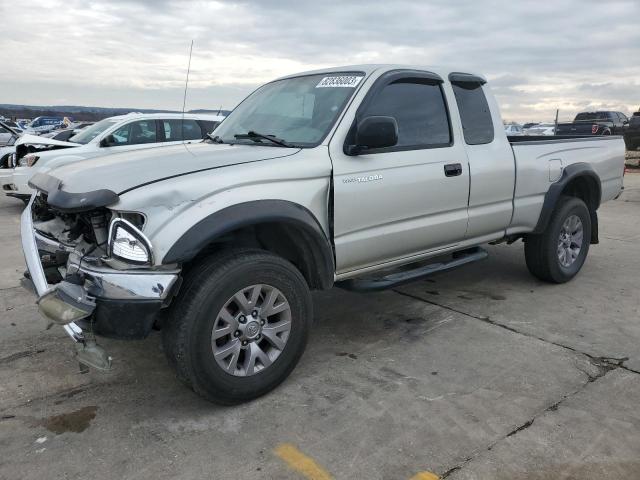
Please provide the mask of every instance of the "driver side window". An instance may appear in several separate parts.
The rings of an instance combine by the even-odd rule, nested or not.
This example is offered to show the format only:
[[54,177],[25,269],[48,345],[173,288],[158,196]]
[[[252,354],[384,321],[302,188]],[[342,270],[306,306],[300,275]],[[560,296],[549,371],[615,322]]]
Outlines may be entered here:
[[451,135],[447,110],[440,84],[428,82],[423,83],[407,79],[402,79],[391,83],[378,92],[361,116],[390,116],[396,119],[398,126],[398,144],[392,150],[406,150],[449,146],[451,142]]
[[155,120],[140,120],[124,125],[111,134],[115,140],[112,146],[134,145],[157,142]]

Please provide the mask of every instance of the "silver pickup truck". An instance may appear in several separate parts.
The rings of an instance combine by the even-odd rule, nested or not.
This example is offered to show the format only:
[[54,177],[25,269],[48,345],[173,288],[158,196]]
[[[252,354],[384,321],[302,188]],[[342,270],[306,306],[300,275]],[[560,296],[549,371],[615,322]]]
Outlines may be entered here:
[[506,137],[497,105],[482,75],[418,66],[358,65],[291,75],[263,85],[240,104],[205,143],[114,154],[36,174],[29,183],[36,191],[22,217],[21,232],[29,279],[37,292],[39,309],[46,318],[63,326],[76,343],[79,362],[107,370],[112,359],[95,341],[95,335],[123,338],[145,338],[154,327],[161,329],[166,355],[182,381],[213,403],[234,404],[253,399],[273,389],[289,375],[303,353],[313,316],[310,290],[339,286],[364,292],[383,289],[487,257],[482,244],[523,239],[527,266],[533,275],[547,282],[564,283],[579,273],[591,244],[598,243],[598,208],[602,202],[616,198],[623,189],[624,147],[622,137]]

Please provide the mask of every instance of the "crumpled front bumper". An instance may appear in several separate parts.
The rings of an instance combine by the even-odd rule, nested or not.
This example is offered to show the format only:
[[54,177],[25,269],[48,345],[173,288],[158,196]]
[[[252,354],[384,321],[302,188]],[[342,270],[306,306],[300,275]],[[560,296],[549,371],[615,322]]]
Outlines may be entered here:
[[[168,304],[180,284],[179,270],[169,270],[155,271],[139,269],[118,270],[104,266],[93,265],[87,261],[78,262],[78,256],[71,254],[67,264],[67,274],[78,274],[82,281],[81,287],[83,294],[95,303],[95,308],[89,315],[93,331],[101,335],[119,338],[142,338],[148,334],[160,309]],[[40,303],[44,297],[51,298],[61,284],[48,284],[42,259],[46,255],[54,255],[58,252],[70,252],[73,248],[50,239],[34,230],[32,215],[33,197],[21,216],[21,240],[28,272],[37,296],[41,313],[45,314]],[[66,322],[64,318],[52,318],[56,323],[63,324],[65,330],[74,341],[79,342],[84,341],[84,334],[79,322]],[[69,295],[60,295],[54,299],[63,309],[65,302],[72,308],[74,303],[65,300]],[[52,319],[51,311],[47,310],[45,317]]]

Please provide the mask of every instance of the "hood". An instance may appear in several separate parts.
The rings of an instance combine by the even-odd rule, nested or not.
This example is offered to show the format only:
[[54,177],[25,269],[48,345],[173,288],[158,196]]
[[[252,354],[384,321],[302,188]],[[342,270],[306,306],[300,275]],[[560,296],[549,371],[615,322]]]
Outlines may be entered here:
[[81,144],[70,142],[55,140],[48,138],[40,136],[29,134],[25,134],[16,141],[16,146],[25,144],[32,145],[56,146],[61,147],[77,147],[81,146]]
[[301,149],[253,145],[234,145],[203,143],[148,148],[109,155],[87,160],[80,161],[52,169],[46,173],[60,183],[55,187],[68,193],[82,193],[106,189],[119,194],[150,183],[227,166],[289,156],[297,153]]

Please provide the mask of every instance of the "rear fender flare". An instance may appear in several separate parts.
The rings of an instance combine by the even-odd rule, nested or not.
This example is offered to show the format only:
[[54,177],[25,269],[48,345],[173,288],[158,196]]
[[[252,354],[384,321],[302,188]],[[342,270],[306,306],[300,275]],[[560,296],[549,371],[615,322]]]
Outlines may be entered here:
[[581,162],[569,165],[563,169],[561,178],[556,182],[550,185],[549,189],[545,195],[544,201],[538,222],[532,234],[540,234],[545,231],[550,220],[551,216],[567,186],[573,181],[581,177],[587,178],[592,189],[589,191],[591,199],[587,204],[590,212],[592,224],[592,230],[591,243],[598,243],[598,227],[597,210],[599,207],[601,199],[601,182],[599,177],[590,165],[586,163]]

